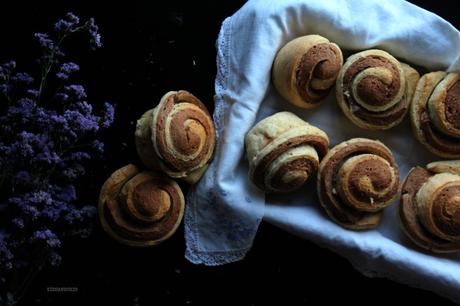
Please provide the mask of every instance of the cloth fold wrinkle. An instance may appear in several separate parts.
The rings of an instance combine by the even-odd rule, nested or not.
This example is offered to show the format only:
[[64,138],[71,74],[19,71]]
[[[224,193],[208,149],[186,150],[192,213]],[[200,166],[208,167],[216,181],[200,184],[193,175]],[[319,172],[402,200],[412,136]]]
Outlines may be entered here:
[[217,72],[214,116],[218,138],[215,156],[203,178],[190,191],[187,197],[185,220],[186,258],[193,263],[211,265],[225,264],[242,259],[250,249],[262,218],[283,229],[341,254],[365,275],[385,277],[414,286],[432,290],[460,303],[460,255],[433,255],[416,248],[400,231],[396,203],[385,210],[383,221],[377,229],[365,232],[353,232],[343,229],[329,220],[318,204],[315,181],[310,181],[301,191],[287,196],[267,197],[248,180],[248,163],[245,156],[244,139],[247,132],[256,122],[278,111],[290,110],[308,122],[321,128],[329,135],[332,146],[348,138],[359,136],[382,140],[393,151],[401,170],[401,179],[412,166],[425,164],[438,159],[426,151],[413,137],[408,119],[398,126],[388,131],[379,132],[359,130],[345,118],[336,104],[333,91],[318,109],[306,111],[292,107],[278,95],[271,85],[271,65],[278,50],[291,39],[302,35],[319,34],[338,44],[348,54],[370,48],[381,48],[404,61],[430,69],[460,69],[460,34],[453,26],[438,16],[407,2],[399,0],[380,1],[374,0],[331,0],[327,1],[297,0],[272,1],[260,0],[249,0],[240,10],[224,21],[217,42]]

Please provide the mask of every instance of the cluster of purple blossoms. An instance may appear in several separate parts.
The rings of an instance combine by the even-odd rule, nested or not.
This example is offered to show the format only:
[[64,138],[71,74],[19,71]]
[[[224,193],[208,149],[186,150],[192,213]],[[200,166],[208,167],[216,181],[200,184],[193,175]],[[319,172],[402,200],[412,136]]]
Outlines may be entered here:
[[[62,42],[74,32],[84,32],[89,34],[91,47],[95,49],[101,46],[101,38],[93,18],[84,23],[72,13],[68,13],[64,18],[55,23],[54,34],[36,33],[35,35],[42,50],[40,59],[41,75],[35,79],[29,74],[16,71],[16,65],[14,61],[0,65],[0,146],[0,288],[7,287],[3,285],[13,270],[28,268],[36,263],[57,265],[60,261],[59,249],[64,238],[71,236],[85,237],[90,234],[92,220],[96,212],[94,205],[84,205],[78,201],[75,183],[85,175],[85,164],[94,158],[100,157],[104,150],[104,143],[98,139],[99,132],[109,127],[114,120],[114,108],[109,102],[99,106],[87,102],[87,94],[83,86],[73,82],[73,78],[80,68],[76,63],[64,60],[64,53],[61,47]],[[58,84],[53,95],[44,95],[45,87],[48,94],[54,90],[48,86],[50,77],[55,77]]]

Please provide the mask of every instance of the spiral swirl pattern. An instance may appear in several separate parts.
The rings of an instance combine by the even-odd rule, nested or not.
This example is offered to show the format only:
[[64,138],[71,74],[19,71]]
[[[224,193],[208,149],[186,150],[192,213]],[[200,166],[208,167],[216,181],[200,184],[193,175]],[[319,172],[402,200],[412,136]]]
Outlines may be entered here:
[[330,89],[334,84],[343,62],[343,57],[339,47],[325,38],[318,35],[309,35],[294,39],[281,48],[276,57],[273,65],[272,76],[274,84],[280,94],[287,100],[297,106],[304,108],[310,108],[316,106],[328,93]]
[[418,140],[429,149],[433,153],[441,157],[448,158],[460,158],[460,74],[456,73],[434,72],[425,75],[421,78],[418,84],[411,108],[411,120],[414,132]]
[[138,153],[145,165],[153,169],[159,168],[174,178],[183,178],[190,183],[194,183],[200,178],[212,156],[215,146],[215,131],[212,119],[205,107],[197,98],[190,93],[185,91],[169,92],[163,96],[158,106],[144,114],[138,122],[136,133],[136,141]]
[[446,240],[455,241],[460,242],[460,176],[446,173],[437,174],[429,178],[427,182],[423,185],[417,194],[416,197],[420,213],[421,220],[427,229],[433,234]]
[[[418,245],[426,249],[436,252],[447,252],[460,251],[460,161],[456,161],[456,165],[448,164],[450,162],[438,162],[427,165],[427,169],[419,167],[414,168],[410,171],[403,184],[401,201],[399,210],[401,222],[404,230],[411,239]],[[457,171],[450,171],[454,168],[457,167]]]
[[183,217],[184,205],[184,198],[181,190],[177,184],[172,180],[152,172],[141,172],[133,165],[127,165],[113,173],[102,187],[99,199],[99,216],[104,230],[111,236],[122,243],[133,246],[148,246],[155,245],[168,238],[176,231]]
[[400,123],[407,112],[419,75],[415,70],[406,64],[401,63],[387,52],[380,50],[367,50],[353,55],[348,58],[339,74],[337,79],[336,94],[339,105],[344,113],[353,123],[362,128],[377,130],[381,130],[388,129]]
[[376,226],[380,220],[381,210],[393,202],[399,191],[399,170],[390,150],[380,142],[362,138],[355,138],[342,143],[330,150],[321,163],[318,175],[318,191],[321,204],[331,218],[342,226],[352,229],[368,229]]
[[260,122],[249,131],[246,137],[246,149],[250,167],[249,172],[249,177],[255,184],[259,188],[264,191],[276,193],[289,192],[299,188],[317,171],[319,164],[319,158],[325,155],[328,149],[328,137],[324,132],[317,128],[310,125],[293,114],[288,112],[281,112],[266,118]]

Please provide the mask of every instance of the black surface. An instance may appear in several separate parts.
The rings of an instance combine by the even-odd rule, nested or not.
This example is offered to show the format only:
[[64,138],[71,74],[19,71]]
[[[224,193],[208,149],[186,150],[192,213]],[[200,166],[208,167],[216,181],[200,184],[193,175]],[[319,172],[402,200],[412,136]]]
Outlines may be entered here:
[[[376,298],[382,304],[399,302],[449,304],[447,300],[429,292],[415,289],[383,279],[369,279],[355,271],[347,261],[338,255],[266,224],[262,224],[253,248],[244,261],[220,267],[193,266],[183,258],[185,244],[181,227],[171,239],[157,248],[145,249],[128,248],[114,242],[106,236],[98,225],[93,236],[85,241],[69,241],[63,248],[63,263],[59,269],[48,269],[38,276],[23,300],[22,305],[81,305],[85,303],[132,305],[201,304],[206,301],[218,305],[224,302],[240,305],[261,305],[269,303],[288,305],[330,303],[341,303],[357,305],[370,305],[369,301],[362,294]],[[94,16],[101,28],[105,47],[91,56],[83,56],[82,75],[88,87],[88,94],[96,100],[109,99],[117,104],[117,122],[107,136],[108,152],[104,161],[105,170],[95,175],[88,186],[89,195],[95,202],[99,185],[113,170],[127,163],[137,161],[133,140],[134,121],[147,109],[153,106],[167,90],[187,89],[199,97],[211,108],[214,91],[215,63],[215,42],[222,20],[238,9],[245,1],[166,1],[160,5],[158,1],[147,1],[98,4],[76,1],[51,6],[40,3],[15,2],[14,7],[0,11],[0,33],[2,37],[0,61],[14,58],[21,62],[32,60],[29,51],[34,50],[32,32],[47,31],[55,20],[69,10],[86,17]],[[441,2],[412,1],[450,20],[458,29],[460,20],[456,11],[445,7]],[[78,292],[52,293],[46,291],[46,287],[77,287]]]

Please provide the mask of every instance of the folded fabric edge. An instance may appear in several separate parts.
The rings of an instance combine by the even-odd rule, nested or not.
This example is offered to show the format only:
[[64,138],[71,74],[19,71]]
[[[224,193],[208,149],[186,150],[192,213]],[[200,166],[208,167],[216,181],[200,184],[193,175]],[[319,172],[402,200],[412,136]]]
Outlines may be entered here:
[[196,223],[194,215],[195,204],[194,197],[195,190],[192,187],[188,195],[188,205],[186,205],[184,221],[184,231],[186,242],[185,258],[193,264],[203,264],[207,266],[217,266],[235,262],[244,258],[250,248],[228,251],[200,251],[198,248],[198,235],[196,231],[198,227]]
[[[198,235],[196,231],[198,226],[195,220],[196,216],[194,209],[196,208],[195,197],[195,188],[191,187],[186,197],[186,206],[184,220],[184,234],[186,243],[185,258],[190,262],[194,264],[203,264],[207,266],[216,266],[231,263],[242,260],[250,249],[250,248],[228,251],[204,251],[199,249]],[[215,82],[214,111],[213,115],[216,131],[216,152],[219,150],[220,144],[219,140],[221,136],[221,132],[224,126],[224,120],[223,116],[225,111],[224,94],[227,85],[228,67],[228,53],[230,39],[231,17],[227,17],[222,23],[216,43],[216,48],[217,52],[216,59],[217,72]],[[213,171],[212,166],[207,171]]]
[[207,266],[218,266],[227,264],[239,261],[243,259],[246,255],[249,249],[239,251],[217,252],[209,253],[211,252],[202,252],[194,250],[187,248],[185,254],[185,258],[190,262],[194,264],[203,264]]

